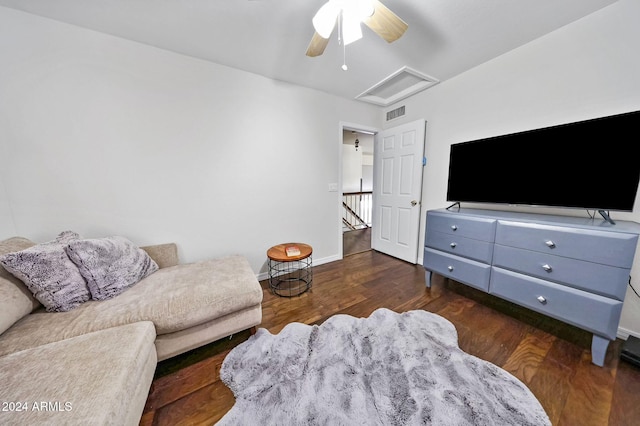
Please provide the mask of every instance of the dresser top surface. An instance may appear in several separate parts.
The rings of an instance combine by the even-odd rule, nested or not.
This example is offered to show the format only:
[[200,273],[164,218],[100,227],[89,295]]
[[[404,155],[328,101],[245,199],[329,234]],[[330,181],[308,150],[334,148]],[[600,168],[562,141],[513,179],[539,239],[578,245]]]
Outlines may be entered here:
[[611,232],[631,233],[640,235],[640,223],[629,221],[621,221],[617,220],[612,224],[598,217],[594,218],[588,218],[571,216],[518,212],[513,212],[497,210],[464,208],[448,210],[444,208],[429,211],[451,215],[469,216],[483,218],[493,218],[499,220],[506,220],[550,225],[567,226],[595,230],[601,230]]

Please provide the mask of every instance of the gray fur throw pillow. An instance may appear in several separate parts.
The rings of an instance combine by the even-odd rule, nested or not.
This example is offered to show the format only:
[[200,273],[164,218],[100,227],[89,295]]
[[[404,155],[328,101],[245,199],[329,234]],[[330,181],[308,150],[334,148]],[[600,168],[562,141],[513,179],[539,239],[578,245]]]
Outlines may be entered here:
[[23,250],[6,254],[0,257],[0,263],[6,270],[24,283],[39,302],[50,312],[62,312],[71,310],[90,299],[90,294],[85,281],[75,264],[70,260],[65,251],[65,246],[70,242],[79,240],[80,236],[76,232],[66,231],[58,235],[56,239],[45,243],[38,244]]
[[78,240],[70,242],[66,248],[67,255],[77,266],[80,272],[87,282],[93,300],[104,300],[112,298],[120,294],[150,274],[158,270],[158,266],[145,251],[136,246],[126,238],[117,236],[107,238]]

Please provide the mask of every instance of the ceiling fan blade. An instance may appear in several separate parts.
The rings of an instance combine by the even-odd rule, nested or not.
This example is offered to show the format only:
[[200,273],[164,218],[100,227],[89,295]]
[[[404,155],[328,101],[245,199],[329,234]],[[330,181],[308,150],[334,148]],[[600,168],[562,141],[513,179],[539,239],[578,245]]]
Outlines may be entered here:
[[306,54],[307,56],[314,57],[321,55],[325,49],[328,44],[329,40],[322,37],[316,32],[315,32],[307,49]]
[[373,0],[374,8],[374,13],[363,21],[368,27],[385,40],[390,43],[400,38],[408,28],[408,24],[400,18],[378,0]]

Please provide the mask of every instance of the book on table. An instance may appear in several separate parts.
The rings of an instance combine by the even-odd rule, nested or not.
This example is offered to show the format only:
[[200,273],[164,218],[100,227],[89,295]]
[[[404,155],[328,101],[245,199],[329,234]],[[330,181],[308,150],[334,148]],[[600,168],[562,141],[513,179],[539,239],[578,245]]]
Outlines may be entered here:
[[293,256],[297,256],[301,254],[299,247],[294,245],[290,245],[285,247],[285,251],[286,255],[290,257]]

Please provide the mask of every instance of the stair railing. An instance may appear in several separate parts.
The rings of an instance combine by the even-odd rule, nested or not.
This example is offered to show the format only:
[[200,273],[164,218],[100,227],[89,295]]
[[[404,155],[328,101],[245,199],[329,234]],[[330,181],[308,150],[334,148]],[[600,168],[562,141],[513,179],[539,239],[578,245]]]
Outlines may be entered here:
[[372,208],[372,191],[360,191],[358,192],[347,192],[343,193],[343,224],[350,230],[363,229],[371,226]]

